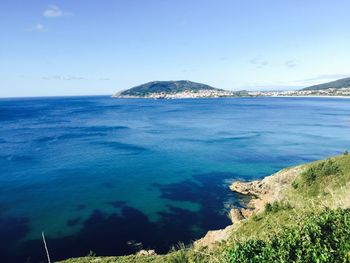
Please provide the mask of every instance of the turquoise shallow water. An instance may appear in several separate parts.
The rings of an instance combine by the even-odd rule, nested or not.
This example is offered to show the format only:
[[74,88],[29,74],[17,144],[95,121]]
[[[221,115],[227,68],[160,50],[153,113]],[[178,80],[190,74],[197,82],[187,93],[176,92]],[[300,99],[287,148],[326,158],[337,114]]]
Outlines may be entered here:
[[53,260],[74,256],[86,255],[91,249],[99,255],[120,255],[134,252],[142,246],[164,252],[179,241],[189,242],[204,235],[210,229],[222,228],[230,222],[225,215],[230,207],[242,205],[240,197],[230,192],[227,186],[233,180],[249,180],[263,177],[285,167],[338,154],[350,148],[350,100],[333,98],[254,98],[171,100],[113,99],[108,97],[59,97],[55,98],[0,99],[0,256],[10,262],[36,262],[46,259],[39,236],[44,230]]

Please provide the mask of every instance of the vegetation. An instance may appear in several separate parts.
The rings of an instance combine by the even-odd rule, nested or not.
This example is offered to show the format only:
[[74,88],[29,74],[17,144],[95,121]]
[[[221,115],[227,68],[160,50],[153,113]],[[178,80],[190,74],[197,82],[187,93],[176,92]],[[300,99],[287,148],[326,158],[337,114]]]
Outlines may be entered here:
[[124,91],[119,94],[125,96],[135,96],[142,97],[150,94],[151,93],[170,93],[187,91],[208,90],[219,90],[208,85],[189,81],[182,80],[180,81],[155,81],[143,84]]
[[265,206],[265,212],[268,213],[275,213],[279,211],[284,210],[292,209],[292,208],[291,204],[287,202],[282,202],[276,201],[272,203],[273,204],[267,203]]
[[213,249],[180,246],[176,249],[171,250],[168,254],[155,256],[138,256],[134,255],[122,257],[88,257],[77,259],[69,259],[64,263],[101,262],[194,262],[206,262],[210,263],[219,262],[321,262],[350,262],[350,154],[345,154],[333,158],[304,165],[290,182],[289,186],[283,193],[279,200],[266,204],[264,211],[254,215],[241,223],[226,242],[219,244]]
[[313,165],[306,170],[302,175],[304,180],[310,185],[316,180],[317,176],[321,177],[333,175],[336,175],[342,172],[341,171],[340,167],[332,160],[330,159],[323,162]]
[[326,89],[333,88],[333,89],[346,88],[350,87],[350,78],[344,78],[338,80],[326,83],[305,88],[302,90],[321,90]]
[[312,215],[304,222],[292,228],[287,228],[277,235],[270,234],[268,240],[260,239],[250,239],[244,242],[238,242],[229,247],[223,252],[227,254],[226,262],[305,262],[350,262],[350,209],[338,209],[336,210],[327,210],[317,215]]

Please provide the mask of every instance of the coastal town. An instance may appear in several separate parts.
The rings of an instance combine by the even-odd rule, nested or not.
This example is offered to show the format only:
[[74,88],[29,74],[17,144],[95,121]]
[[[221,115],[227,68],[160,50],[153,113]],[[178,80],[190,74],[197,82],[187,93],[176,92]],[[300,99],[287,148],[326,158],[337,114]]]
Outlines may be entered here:
[[174,92],[170,93],[162,92],[150,93],[144,96],[144,98],[157,99],[173,99],[194,98],[212,98],[231,97],[236,96],[235,92],[231,91],[221,90],[206,90],[202,89],[204,90],[198,90],[192,91],[194,90],[188,90],[180,92]]
[[323,97],[350,97],[350,78],[344,78],[338,80],[296,90],[264,90],[266,91],[258,90],[253,91],[245,90],[227,90],[215,88],[205,84],[182,80],[178,81],[153,81],[125,90],[116,93],[111,97],[118,98],[137,98],[160,99],[183,99],[206,98],[218,98],[241,97]]
[[345,87],[347,88],[337,88],[339,89],[331,88],[327,89],[311,90],[298,90],[276,91],[249,91],[248,94],[250,96],[258,96],[271,97],[292,96],[323,96],[350,96],[350,87]]
[[350,96],[350,87],[345,88],[340,88],[336,89],[334,88],[315,90],[292,90],[270,91],[232,91],[215,89],[211,90],[189,90],[178,92],[151,92],[142,96],[126,96],[116,95],[113,97],[132,98],[136,98],[161,99],[180,99],[203,98],[214,98],[237,97],[299,97],[312,96],[339,97],[343,97]]

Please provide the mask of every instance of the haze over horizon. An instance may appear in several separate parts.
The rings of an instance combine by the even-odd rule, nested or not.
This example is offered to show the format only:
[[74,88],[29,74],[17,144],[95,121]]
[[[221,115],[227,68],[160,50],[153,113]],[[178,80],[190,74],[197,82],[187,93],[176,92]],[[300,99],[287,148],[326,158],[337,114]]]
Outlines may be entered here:
[[5,0],[0,2],[0,14],[2,21],[0,25],[1,40],[0,59],[0,97],[75,95],[92,95],[109,94],[154,80],[178,80],[183,79],[207,84],[214,87],[231,90],[267,90],[294,89],[338,79],[350,76],[350,32],[348,28],[350,24],[350,2],[346,0],[324,1],[295,1],[287,0],[281,1],[265,0],[235,1],[223,0],[218,4],[212,1],[187,0],[171,1],[158,0],[136,1],[51,1],[45,0],[35,1]]

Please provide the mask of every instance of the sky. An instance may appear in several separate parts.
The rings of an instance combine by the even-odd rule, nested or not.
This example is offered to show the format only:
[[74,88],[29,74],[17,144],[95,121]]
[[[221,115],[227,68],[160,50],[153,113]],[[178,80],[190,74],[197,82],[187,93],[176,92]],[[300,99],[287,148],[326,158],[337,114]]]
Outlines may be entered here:
[[229,90],[276,90],[300,88],[350,76],[350,0],[344,0],[142,0],[0,0],[0,97],[49,96],[111,94],[152,80],[190,80]]

